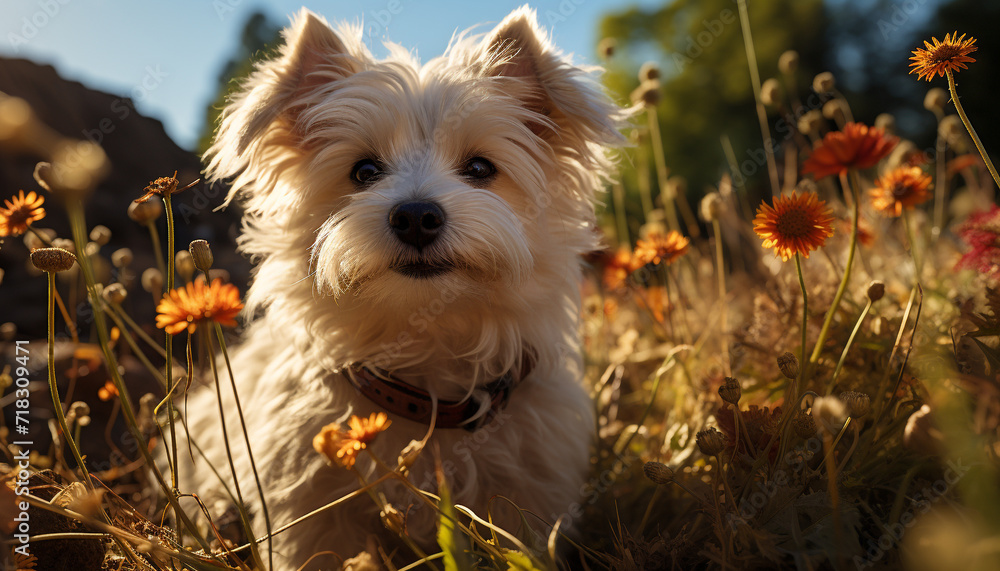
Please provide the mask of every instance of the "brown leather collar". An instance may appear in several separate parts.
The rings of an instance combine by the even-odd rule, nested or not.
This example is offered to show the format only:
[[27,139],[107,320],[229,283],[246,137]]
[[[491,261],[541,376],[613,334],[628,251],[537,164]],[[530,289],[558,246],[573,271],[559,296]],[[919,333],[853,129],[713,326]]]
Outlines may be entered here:
[[[377,373],[362,365],[353,365],[342,370],[344,377],[363,395],[387,412],[418,422],[429,425],[434,415],[434,398],[424,390],[394,378],[384,371]],[[526,349],[522,356],[522,364],[520,372],[509,371],[494,381],[482,387],[490,396],[490,407],[485,415],[472,419],[480,409],[480,403],[472,398],[461,401],[438,400],[435,428],[440,429],[462,428],[473,432],[489,424],[506,405],[514,388],[530,373],[534,365],[533,353]]]

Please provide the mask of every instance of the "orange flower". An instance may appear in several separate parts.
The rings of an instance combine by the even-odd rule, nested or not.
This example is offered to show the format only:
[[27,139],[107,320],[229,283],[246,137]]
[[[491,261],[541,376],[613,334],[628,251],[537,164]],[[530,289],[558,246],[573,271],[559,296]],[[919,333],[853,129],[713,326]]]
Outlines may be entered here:
[[823,245],[826,239],[834,233],[832,216],[824,201],[820,200],[814,192],[808,192],[798,196],[793,190],[792,195],[775,197],[772,206],[762,203],[754,220],[754,231],[762,239],[764,248],[774,248],[777,255],[785,262],[796,254],[801,254],[808,259],[810,251]]
[[650,233],[645,240],[638,240],[632,258],[631,267],[633,271],[648,264],[657,265],[661,263],[671,264],[687,252],[690,240],[676,231],[672,230],[665,235],[657,232]]
[[603,273],[603,282],[606,289],[611,290],[616,290],[624,285],[624,283],[632,271],[631,264],[632,254],[625,248],[621,248],[612,255],[606,258]]
[[115,397],[120,396],[117,388],[111,380],[107,380],[104,386],[98,390],[98,397],[103,401],[108,401]]
[[979,165],[981,161],[980,156],[974,153],[970,153],[958,156],[947,162],[947,172],[948,176],[951,176],[958,172],[970,167]]
[[874,207],[885,216],[896,217],[901,215],[904,208],[909,209],[930,199],[932,194],[928,191],[931,185],[931,177],[927,175],[918,167],[899,167],[887,173],[876,181],[876,187],[868,191]]
[[30,224],[44,218],[46,213],[42,206],[44,198],[32,191],[25,195],[22,189],[17,196],[5,201],[6,208],[0,208],[0,237],[21,235],[28,231]]
[[339,464],[348,469],[352,468],[359,453],[382,432],[388,428],[391,423],[385,412],[372,413],[367,419],[352,415],[349,421],[350,430],[345,431],[339,424],[335,423],[326,426],[313,438],[313,446],[316,451],[324,455],[331,461]]
[[949,72],[967,68],[966,63],[971,63],[977,61],[967,55],[979,49],[974,44],[976,38],[965,39],[966,33],[959,37],[956,30],[953,34],[946,34],[943,43],[936,38],[932,38],[933,44],[924,40],[925,49],[917,49],[912,52],[909,74],[918,73],[918,80],[926,78],[928,82],[936,76],[945,77]]
[[886,135],[883,129],[853,122],[844,125],[843,130],[827,133],[803,165],[802,173],[812,173],[817,180],[830,175],[837,175],[851,168],[864,169],[875,165],[891,151],[898,141],[897,137]]
[[224,326],[236,326],[235,317],[243,307],[236,287],[230,284],[223,284],[221,279],[217,278],[208,287],[202,278],[181,287],[173,290],[163,297],[157,307],[156,327],[164,329],[168,334],[177,334],[185,330],[194,333],[198,324],[205,321],[214,321]]

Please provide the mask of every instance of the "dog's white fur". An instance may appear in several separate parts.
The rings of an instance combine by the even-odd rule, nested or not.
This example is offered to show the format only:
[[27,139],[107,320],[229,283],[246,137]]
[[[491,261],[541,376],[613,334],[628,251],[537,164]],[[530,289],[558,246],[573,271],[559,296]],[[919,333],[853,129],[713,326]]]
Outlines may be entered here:
[[[379,368],[442,399],[482,398],[481,386],[518,367],[526,346],[535,352],[533,372],[516,387],[503,414],[481,431],[437,430],[411,472],[415,484],[436,491],[433,456],[438,452],[455,501],[484,516],[492,509],[506,529],[517,529],[519,520],[489,500],[499,494],[548,521],[577,513],[594,425],[589,397],[582,386],[578,336],[580,255],[597,247],[593,203],[609,165],[605,149],[620,144],[620,114],[586,70],[574,66],[553,48],[531,10],[521,7],[486,35],[458,35],[443,55],[423,65],[401,47],[389,44],[389,58],[378,61],[366,51],[358,28],[342,27],[335,33],[323,19],[303,9],[285,32],[285,46],[275,59],[260,64],[224,112],[207,170],[213,179],[233,179],[231,198],[239,197],[247,209],[241,246],[257,263],[245,314],[258,314],[232,358],[236,378],[273,525],[277,528],[358,488],[357,476],[317,455],[310,443],[324,425],[379,410],[337,373],[352,362]],[[280,569],[295,569],[316,552],[331,550],[346,558],[363,549],[368,536],[382,527],[374,501],[363,495],[276,536],[275,550]],[[397,240],[386,220],[391,207],[413,198],[434,201],[447,213],[442,235],[421,253]],[[228,472],[213,389],[194,393],[188,408],[190,430],[223,476]],[[435,515],[398,485],[382,487],[389,501],[408,514],[407,531],[419,544],[434,545]],[[263,521],[231,394],[223,398],[241,489],[262,534]],[[427,426],[390,415],[392,425],[370,448],[390,465],[409,441],[423,437]],[[394,263],[448,260],[455,268],[443,275],[418,280],[391,270]],[[352,166],[366,157],[385,164],[385,174],[367,189],[351,183]],[[185,478],[209,502],[227,499],[218,480],[199,467]],[[497,175],[485,183],[462,175],[462,165],[472,157],[484,157],[496,166]],[[378,474],[364,454],[355,466],[371,480]]]

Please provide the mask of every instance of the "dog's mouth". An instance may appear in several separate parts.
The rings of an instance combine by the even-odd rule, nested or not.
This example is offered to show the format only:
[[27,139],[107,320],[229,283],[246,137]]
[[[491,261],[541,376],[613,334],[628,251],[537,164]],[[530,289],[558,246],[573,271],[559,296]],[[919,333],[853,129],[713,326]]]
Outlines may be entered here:
[[437,276],[448,272],[453,269],[453,265],[442,262],[436,262],[432,263],[426,262],[415,262],[395,265],[392,269],[396,272],[405,276],[417,279],[425,279]]

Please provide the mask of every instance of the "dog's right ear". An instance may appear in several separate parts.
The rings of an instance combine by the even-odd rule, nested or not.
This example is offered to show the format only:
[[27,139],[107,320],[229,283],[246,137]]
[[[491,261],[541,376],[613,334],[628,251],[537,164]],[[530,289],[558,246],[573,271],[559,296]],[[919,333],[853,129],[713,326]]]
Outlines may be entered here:
[[224,111],[213,143],[207,154],[212,157],[208,167],[208,176],[218,179],[236,176],[259,159],[264,145],[271,143],[294,146],[300,135],[298,120],[301,113],[313,99],[320,96],[336,82],[363,69],[371,59],[360,38],[344,34],[344,39],[331,28],[325,19],[304,8],[292,18],[292,24],[282,32],[285,41],[277,57],[261,62],[233,96]]

